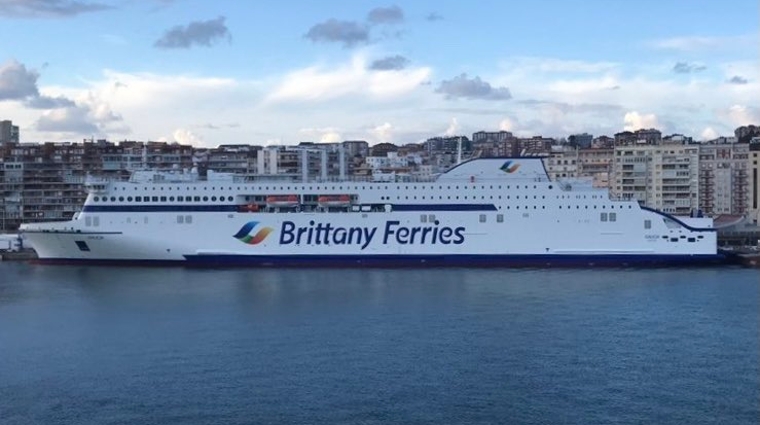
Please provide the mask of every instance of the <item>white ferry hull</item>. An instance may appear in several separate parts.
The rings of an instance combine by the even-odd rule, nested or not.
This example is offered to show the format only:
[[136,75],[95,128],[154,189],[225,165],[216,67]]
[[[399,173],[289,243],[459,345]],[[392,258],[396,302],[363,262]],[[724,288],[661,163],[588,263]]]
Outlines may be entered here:
[[[384,267],[415,266],[513,267],[518,266],[649,266],[717,263],[724,258],[717,251],[716,234],[708,218],[679,218],[640,207],[634,202],[611,201],[597,192],[566,192],[547,181],[507,178],[497,173],[498,180],[467,178],[465,183],[455,180],[416,185],[401,184],[370,187],[304,184],[297,185],[209,185],[214,183],[159,187],[177,194],[225,190],[217,204],[155,203],[130,205],[131,196],[90,196],[82,213],[70,222],[28,224],[21,227],[27,244],[35,249],[41,262],[83,263],[179,264],[195,266],[285,266],[289,267],[354,266]],[[245,207],[241,193],[281,192],[286,189],[302,192],[317,191],[357,190],[357,208],[336,211],[317,207],[313,211],[269,209],[263,212]],[[155,194],[154,186],[125,183],[110,190],[117,194]],[[486,172],[494,162],[480,159]],[[467,195],[450,196],[454,188]],[[524,184],[495,185],[494,181]],[[463,173],[478,171],[472,167]]]

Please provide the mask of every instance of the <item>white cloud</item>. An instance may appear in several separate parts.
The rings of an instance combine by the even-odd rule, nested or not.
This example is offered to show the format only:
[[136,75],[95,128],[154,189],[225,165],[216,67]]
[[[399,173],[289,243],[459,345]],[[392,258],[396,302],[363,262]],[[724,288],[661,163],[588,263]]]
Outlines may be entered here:
[[499,130],[502,131],[508,131],[512,132],[516,130],[516,123],[514,119],[507,117],[506,116],[499,124]]
[[714,129],[711,127],[706,127],[701,133],[701,139],[705,141],[713,140],[719,137],[720,136],[718,132]]
[[738,49],[755,46],[757,42],[757,36],[747,35],[737,36],[718,37],[710,36],[689,36],[675,37],[651,41],[649,45],[657,49],[685,51],[723,50],[729,48],[738,48]]
[[322,128],[301,128],[298,133],[307,138],[307,141],[317,141],[321,143],[334,143],[342,141],[341,131],[334,127],[326,127]]
[[742,105],[734,105],[726,109],[718,111],[717,115],[728,121],[734,126],[740,126],[752,124],[756,125],[760,124],[760,108]]
[[456,118],[451,118],[449,125],[445,132],[445,136],[454,136],[461,135],[461,128]]
[[573,73],[582,73],[587,74],[604,73],[618,70],[622,64],[616,62],[571,60],[547,57],[514,57],[504,61],[500,65],[501,68],[509,71],[515,71],[528,74],[532,74],[541,73],[545,74],[558,73],[562,74]]
[[657,128],[661,128],[661,126],[656,115],[654,114],[641,114],[635,110],[631,112],[627,112],[624,117],[624,129],[627,131],[633,131],[641,129]]
[[394,128],[390,123],[386,122],[373,128],[370,132],[373,137],[377,143],[392,143],[394,135]]
[[419,88],[421,84],[429,79],[431,72],[430,68],[420,67],[397,70],[369,71],[367,62],[362,54],[356,54],[348,64],[344,64],[332,69],[325,69],[319,66],[312,66],[289,73],[283,78],[281,82],[267,97],[268,102],[281,102],[324,101],[347,96],[368,96],[375,99],[384,99],[396,97],[409,93]]
[[212,147],[215,145],[206,146],[203,138],[198,136],[198,135],[187,129],[179,128],[173,131],[172,136],[168,141],[175,141],[181,144],[189,144],[198,147]]

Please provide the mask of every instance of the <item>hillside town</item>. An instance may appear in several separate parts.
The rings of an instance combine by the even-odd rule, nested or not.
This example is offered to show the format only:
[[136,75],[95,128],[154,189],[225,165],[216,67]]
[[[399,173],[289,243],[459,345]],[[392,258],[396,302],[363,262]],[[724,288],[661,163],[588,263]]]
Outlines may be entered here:
[[86,196],[83,183],[88,176],[111,179],[127,179],[132,171],[141,169],[182,170],[195,168],[202,176],[210,171],[243,175],[252,180],[357,179],[381,181],[430,178],[463,160],[478,157],[541,157],[551,180],[584,180],[596,187],[609,189],[611,196],[622,199],[636,199],[642,205],[676,215],[701,214],[716,218],[716,225],[725,224],[756,227],[760,218],[758,178],[758,157],[760,153],[760,127],[753,125],[736,128],[734,135],[701,142],[681,134],[663,135],[657,128],[625,131],[612,135],[573,134],[561,139],[540,136],[518,137],[507,131],[478,131],[471,135],[432,137],[421,143],[394,144],[388,143],[371,144],[361,140],[349,140],[338,143],[305,142],[289,146],[221,145],[215,148],[203,148],[185,144],[162,142],[87,140],[79,142],[21,142],[18,127],[7,120],[0,122],[0,232],[14,232],[21,223],[69,219],[81,208]]

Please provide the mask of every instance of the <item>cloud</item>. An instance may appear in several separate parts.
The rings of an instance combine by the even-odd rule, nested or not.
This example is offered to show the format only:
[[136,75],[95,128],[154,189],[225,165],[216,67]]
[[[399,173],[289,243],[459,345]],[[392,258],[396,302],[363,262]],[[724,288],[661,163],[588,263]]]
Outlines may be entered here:
[[28,18],[63,17],[69,17],[78,15],[83,13],[94,12],[112,9],[113,7],[103,3],[86,1],[66,0],[2,0],[0,3],[0,16]]
[[198,21],[192,22],[186,26],[176,26],[166,31],[163,36],[154,43],[154,47],[165,49],[189,48],[195,45],[210,47],[219,40],[223,38],[231,39],[231,35],[225,24],[225,17],[221,16],[214,19],[203,21]]
[[191,131],[187,129],[181,128],[173,130],[172,134],[171,141],[177,142],[181,144],[187,144],[192,145],[197,147],[201,147],[205,146],[204,139]]
[[578,60],[546,57],[523,56],[519,56],[501,62],[500,67],[511,72],[521,75],[533,76],[537,73],[544,74],[591,74],[617,71],[622,65],[616,62],[598,61],[594,62]]
[[711,127],[706,127],[701,133],[701,138],[704,142],[705,141],[713,140],[719,137],[719,133],[716,130]]
[[392,143],[394,138],[394,128],[390,123],[386,122],[382,124],[377,126],[376,126],[369,131],[378,143]]
[[647,44],[656,49],[682,51],[691,51],[722,50],[728,48],[742,48],[751,46],[756,44],[756,35],[744,35],[742,36],[716,37],[704,36],[691,36],[675,37],[651,41]]
[[30,108],[37,109],[51,109],[71,107],[76,106],[75,102],[65,97],[61,96],[54,97],[46,96],[33,96],[26,100],[25,105]]
[[425,19],[428,21],[432,22],[442,20],[444,19],[443,16],[436,12],[432,12],[428,14]]
[[660,124],[656,115],[654,114],[641,114],[636,111],[626,112],[624,119],[624,129],[627,131],[635,131],[640,129],[660,128]]
[[344,47],[351,47],[358,44],[368,42],[369,38],[369,30],[365,26],[353,21],[341,21],[334,19],[330,19],[322,23],[317,24],[311,27],[304,37],[309,39],[313,42],[336,43],[343,43]]
[[743,85],[748,83],[747,79],[738,75],[735,75],[726,81],[731,84]]
[[428,79],[431,73],[431,69],[423,67],[391,71],[375,72],[367,69],[366,62],[362,55],[355,55],[350,63],[342,65],[334,69],[325,70],[318,66],[314,66],[292,72],[286,75],[282,81],[267,97],[267,102],[283,102],[324,101],[349,96],[355,96],[365,99],[390,99],[406,94],[418,89],[422,83]]
[[708,69],[705,65],[701,64],[685,62],[677,62],[674,66],[672,70],[676,73],[687,73],[698,72]]
[[57,109],[44,113],[37,121],[35,127],[37,131],[46,132],[56,132],[80,134],[88,134],[92,135],[100,133],[98,126],[93,121],[89,114],[89,109],[81,107],[70,107]]
[[39,74],[33,70],[27,70],[26,66],[14,60],[11,60],[0,66],[0,101],[7,100],[22,100],[29,97],[35,97],[39,95],[37,85],[37,81]]
[[760,123],[760,109],[754,106],[738,105],[734,105],[729,108],[717,111],[717,116],[731,123],[734,127],[746,125],[756,125]]
[[446,130],[444,134],[446,136],[453,136],[460,135],[461,133],[461,127],[458,122],[459,121],[455,118],[451,118],[449,125]]
[[339,129],[332,127],[326,127],[324,128],[303,128],[299,130],[299,133],[310,140],[308,141],[317,141],[321,143],[336,143],[342,141],[341,133]]
[[370,64],[369,69],[374,70],[400,70],[406,67],[409,62],[409,60],[403,56],[399,55],[393,55],[395,56],[390,56],[380,59],[375,60]]
[[493,87],[487,82],[483,81],[477,76],[472,79],[467,78],[467,74],[463,73],[450,80],[442,80],[435,92],[446,95],[446,99],[464,98],[473,99],[496,100],[507,100],[512,97],[508,87]]
[[403,11],[400,7],[393,5],[395,6],[384,7],[380,7],[373,9],[368,13],[367,20],[369,23],[374,25],[381,24],[397,24],[404,21],[404,16]]
[[499,130],[502,131],[508,131],[512,132],[516,130],[517,126],[516,125],[516,120],[512,118],[508,117],[505,117],[499,124]]

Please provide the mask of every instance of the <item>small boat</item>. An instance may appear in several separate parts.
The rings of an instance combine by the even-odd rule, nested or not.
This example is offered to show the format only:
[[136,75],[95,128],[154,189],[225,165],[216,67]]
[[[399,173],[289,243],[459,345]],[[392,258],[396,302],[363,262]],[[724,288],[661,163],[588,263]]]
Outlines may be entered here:
[[319,195],[318,200],[319,205],[324,206],[332,207],[349,206],[351,203],[351,196],[344,194],[340,195]]
[[266,201],[267,206],[274,207],[291,207],[299,205],[299,199],[298,195],[290,194],[292,195],[273,195],[267,196]]

